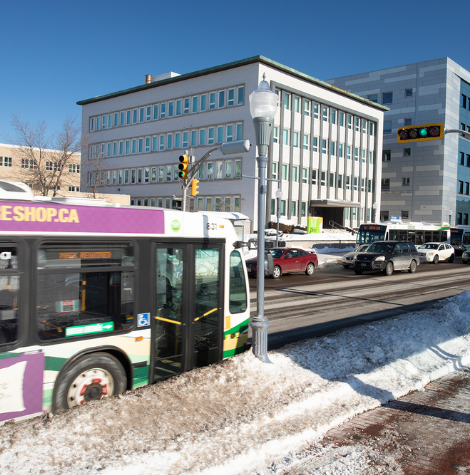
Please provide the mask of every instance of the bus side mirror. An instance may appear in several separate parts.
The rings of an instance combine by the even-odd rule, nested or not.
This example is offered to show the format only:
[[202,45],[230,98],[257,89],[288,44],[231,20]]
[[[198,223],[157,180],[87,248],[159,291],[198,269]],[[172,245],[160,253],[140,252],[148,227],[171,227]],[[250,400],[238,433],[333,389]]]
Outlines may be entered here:
[[274,264],[273,256],[270,252],[266,252],[264,262],[265,276],[270,276],[273,274]]

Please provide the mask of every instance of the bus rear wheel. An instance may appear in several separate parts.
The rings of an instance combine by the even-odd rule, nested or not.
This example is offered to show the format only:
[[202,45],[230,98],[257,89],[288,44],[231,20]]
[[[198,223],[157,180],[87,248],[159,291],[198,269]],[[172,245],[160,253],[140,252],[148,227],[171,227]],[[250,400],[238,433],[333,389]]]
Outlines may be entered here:
[[66,409],[85,404],[90,401],[97,400],[124,392],[127,386],[127,378],[125,370],[119,361],[113,356],[107,353],[99,352],[83,356],[78,360],[59,377],[55,385],[57,385],[53,402],[53,410]]

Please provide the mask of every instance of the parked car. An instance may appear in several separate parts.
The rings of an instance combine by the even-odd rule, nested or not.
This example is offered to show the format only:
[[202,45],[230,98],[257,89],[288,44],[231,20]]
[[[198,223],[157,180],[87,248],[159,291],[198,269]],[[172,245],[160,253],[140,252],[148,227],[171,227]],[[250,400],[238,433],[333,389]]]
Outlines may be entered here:
[[440,261],[448,260],[448,262],[453,262],[455,255],[455,251],[451,244],[430,242],[425,244],[420,247],[419,252],[420,259],[424,262],[431,262],[436,264]]
[[370,245],[371,244],[362,244],[357,247],[354,251],[344,254],[341,259],[341,264],[342,264],[344,268],[349,268],[353,266],[354,266],[354,262],[358,253],[366,252]]
[[[316,253],[312,250],[308,250],[296,248],[272,248],[267,250],[273,255],[273,272],[272,277],[276,279],[287,273],[302,272],[309,276],[313,275],[315,268],[318,267],[318,259]],[[251,276],[256,276],[257,272],[257,258],[246,260],[248,274]]]
[[469,250],[465,250],[462,254],[462,260],[463,264],[467,264],[470,263],[470,248]]
[[419,254],[413,243],[404,241],[399,242],[395,241],[377,241],[371,244],[367,252],[358,254],[355,261],[354,268],[356,274],[361,274],[366,271],[380,271],[388,276],[392,275],[395,270],[407,270],[411,273],[415,272],[420,262]]

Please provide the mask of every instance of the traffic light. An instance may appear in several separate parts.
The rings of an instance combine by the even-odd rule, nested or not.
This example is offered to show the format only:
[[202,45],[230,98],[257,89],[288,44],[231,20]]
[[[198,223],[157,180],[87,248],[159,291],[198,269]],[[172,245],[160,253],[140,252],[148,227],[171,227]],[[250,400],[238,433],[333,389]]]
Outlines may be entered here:
[[191,195],[193,196],[195,196],[200,192],[196,190],[198,190],[198,186],[199,180],[198,180],[195,178],[193,178],[192,183],[192,190]]
[[178,158],[180,163],[178,166],[179,172],[178,174],[179,178],[183,179],[187,179],[188,178],[188,174],[189,160],[190,159],[189,155],[182,155]]
[[439,140],[443,138],[444,134],[444,125],[441,123],[434,124],[416,125],[402,127],[398,129],[397,134],[398,143],[418,142],[422,141],[435,140]]

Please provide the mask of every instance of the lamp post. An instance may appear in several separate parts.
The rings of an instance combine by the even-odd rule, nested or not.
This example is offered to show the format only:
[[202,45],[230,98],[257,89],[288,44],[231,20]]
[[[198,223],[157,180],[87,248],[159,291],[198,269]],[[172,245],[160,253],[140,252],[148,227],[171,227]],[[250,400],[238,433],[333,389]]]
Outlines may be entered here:
[[263,79],[259,84],[258,89],[249,95],[250,110],[253,120],[258,151],[257,161],[259,182],[258,195],[258,228],[257,263],[257,314],[252,320],[250,324],[252,331],[252,347],[254,355],[263,362],[270,363],[267,353],[267,330],[270,324],[264,314],[264,287],[265,267],[264,269],[266,199],[267,187],[266,183],[267,153],[272,134],[274,117],[276,113],[278,102],[278,97],[270,88],[263,73]]
[[376,202],[374,202],[373,205],[373,223],[376,223],[376,212],[378,207],[378,203]]
[[279,228],[280,214],[280,205],[283,194],[281,189],[279,187],[277,191],[276,190],[277,206],[277,228],[276,243],[276,247],[278,247]]

